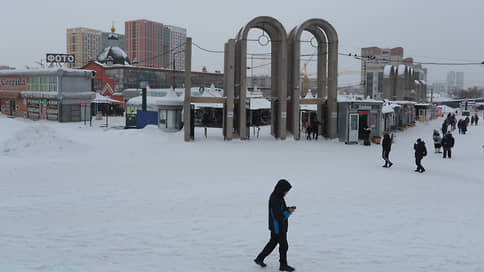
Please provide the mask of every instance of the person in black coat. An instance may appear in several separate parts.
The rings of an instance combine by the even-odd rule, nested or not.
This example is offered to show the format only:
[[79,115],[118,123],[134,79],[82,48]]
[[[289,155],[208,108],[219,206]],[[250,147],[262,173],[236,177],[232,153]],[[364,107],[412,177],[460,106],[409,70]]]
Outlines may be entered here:
[[319,127],[320,123],[318,119],[316,118],[315,118],[311,121],[312,137],[313,139],[318,140],[319,131]]
[[442,130],[442,135],[445,135],[447,132],[448,128],[448,124],[447,120],[445,120],[442,125],[441,132]]
[[463,134],[465,135],[467,131],[467,127],[469,123],[469,118],[467,117],[466,119],[462,121],[462,125],[461,129],[462,133]]
[[417,168],[414,172],[418,172],[422,173],[426,171],[424,167],[421,164],[423,157],[427,155],[427,151],[426,149],[425,142],[424,142],[419,138],[415,144],[414,143],[415,156]]
[[389,154],[390,154],[393,137],[393,134],[390,138],[390,135],[387,133],[385,133],[382,143],[382,156],[385,161],[385,165],[383,167],[388,168],[392,166],[393,164],[389,159]]
[[296,270],[287,264],[287,256],[288,244],[287,240],[288,222],[289,217],[294,211],[296,207],[287,207],[284,198],[287,193],[292,187],[288,181],[284,179],[280,179],[277,184],[269,199],[269,209],[268,213],[269,223],[269,228],[271,235],[270,240],[254,261],[254,262],[264,268],[266,265],[263,261],[273,250],[279,243],[280,265],[280,271],[292,271]]
[[451,148],[455,147],[454,146],[455,141],[451,133],[450,132],[446,134],[442,140],[442,144],[444,152],[443,153],[443,158],[446,158],[448,154],[448,157],[450,160],[451,156]]

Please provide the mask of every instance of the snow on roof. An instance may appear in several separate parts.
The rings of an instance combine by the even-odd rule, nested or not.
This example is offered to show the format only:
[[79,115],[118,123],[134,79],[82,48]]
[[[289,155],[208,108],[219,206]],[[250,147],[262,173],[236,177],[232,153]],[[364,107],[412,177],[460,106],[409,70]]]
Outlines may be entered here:
[[[183,105],[184,101],[183,97],[181,96],[177,96],[173,91],[169,91],[166,95],[161,97],[155,96],[147,96],[147,104],[151,106],[172,105]],[[127,101],[127,106],[138,106],[142,104],[142,96],[138,96],[132,98]]]
[[301,104],[300,107],[301,111],[302,110],[317,111],[317,105],[315,104]]
[[103,96],[98,93],[96,93],[96,95],[94,99],[93,98],[92,103],[101,104],[108,103],[106,104],[115,103],[120,103],[120,101],[112,99],[106,96]]
[[223,97],[223,91],[224,90],[212,87],[210,88],[205,88],[202,94],[201,93],[201,97]]
[[390,105],[388,104],[384,104],[382,108],[382,113],[390,113],[394,112],[394,108]]
[[305,97],[303,98],[306,99],[314,99],[315,98],[312,93],[312,91],[313,90],[309,89]]
[[270,101],[264,98],[251,98],[250,101],[250,109],[253,110],[265,109],[269,109],[271,108],[271,104]]
[[371,99],[362,99],[364,100],[352,99],[354,100],[348,99],[350,100],[342,100],[344,101],[338,100],[338,102],[343,102],[348,103],[346,102],[353,103],[374,103],[383,104],[383,101]]
[[415,80],[415,84],[416,84],[420,85],[421,83],[417,80]]
[[441,107],[443,113],[444,112],[454,112],[457,110],[454,108],[450,107],[446,105],[441,105],[437,107]]
[[402,104],[413,104],[413,105],[417,104],[416,102],[412,101],[392,101],[393,103]]
[[5,76],[34,76],[53,75],[57,75],[60,73],[70,75],[68,74],[83,76],[88,76],[92,77],[94,71],[90,70],[67,68],[62,67],[60,68],[53,68],[31,69],[24,69],[4,70],[0,71],[0,75]]
[[429,103],[419,103],[415,104],[415,106],[431,106],[431,104]]

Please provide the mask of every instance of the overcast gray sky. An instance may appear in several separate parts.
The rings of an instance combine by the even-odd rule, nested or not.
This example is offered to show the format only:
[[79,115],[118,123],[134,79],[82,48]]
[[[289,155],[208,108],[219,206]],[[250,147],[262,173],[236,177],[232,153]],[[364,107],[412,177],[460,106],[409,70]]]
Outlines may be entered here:
[[[290,1],[254,0],[238,1],[222,0],[132,1],[106,1],[98,0],[68,1],[49,0],[45,1],[2,1],[0,23],[2,27],[0,47],[0,65],[8,65],[21,68],[26,65],[31,66],[48,52],[66,52],[66,28],[82,26],[108,31],[113,20],[119,33],[124,33],[124,21],[143,18],[186,28],[193,41],[206,48],[214,50],[223,50],[223,45],[226,40],[235,36],[236,32],[253,17],[264,15],[277,18],[288,31],[305,20],[311,18],[322,18],[330,22],[338,31],[340,43],[339,50],[345,53],[360,53],[360,48],[369,46],[388,47],[403,46],[405,57],[414,57],[415,61],[428,62],[452,62],[452,60],[478,62],[484,61],[484,0],[425,0],[388,1],[378,0],[356,1],[339,0],[335,1],[311,0]],[[477,85],[484,85],[484,66],[441,66],[427,65],[429,83],[445,80],[447,71],[465,71],[466,86]],[[205,65],[210,71],[223,69],[223,55],[210,54],[193,48],[193,70],[199,70]],[[340,71],[360,70],[360,62],[343,55],[340,59]],[[351,83],[360,79],[358,75],[340,77],[340,84]]]

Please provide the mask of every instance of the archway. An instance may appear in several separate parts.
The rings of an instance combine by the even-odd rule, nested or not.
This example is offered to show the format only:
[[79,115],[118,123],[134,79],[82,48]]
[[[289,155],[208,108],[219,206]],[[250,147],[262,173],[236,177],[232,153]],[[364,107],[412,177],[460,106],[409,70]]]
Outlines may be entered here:
[[235,81],[236,111],[237,129],[240,139],[244,140],[248,138],[248,133],[246,112],[247,90],[247,44],[248,34],[251,29],[256,28],[261,29],[266,32],[269,36],[271,44],[271,134],[275,137],[283,140],[286,138],[287,100],[287,34],[282,24],[274,18],[266,16],[253,18],[245,27],[241,29],[236,37],[235,52]]
[[292,30],[289,36],[289,56],[288,87],[291,98],[290,105],[291,109],[290,111],[291,115],[289,119],[290,129],[293,134],[295,139],[299,139],[299,112],[301,91],[301,87],[299,83],[300,69],[300,58],[301,54],[300,49],[301,36],[303,31],[307,31],[311,33],[318,42],[317,75],[317,89],[318,99],[314,101],[318,106],[318,115],[322,117],[321,110],[321,100],[327,95],[326,103],[327,107],[327,113],[326,117],[327,129],[326,135],[330,138],[337,138],[337,82],[338,60],[338,38],[337,33],[333,26],[323,19],[314,18],[306,21]]

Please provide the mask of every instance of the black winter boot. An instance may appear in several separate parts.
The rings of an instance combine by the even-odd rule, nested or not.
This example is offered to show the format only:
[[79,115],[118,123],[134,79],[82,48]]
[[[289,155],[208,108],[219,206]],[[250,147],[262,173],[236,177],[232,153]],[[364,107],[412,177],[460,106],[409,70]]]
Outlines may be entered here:
[[290,271],[295,271],[295,268],[292,267],[288,265],[280,265],[280,269],[278,270],[283,271],[288,271],[292,272]]
[[262,261],[264,260],[260,260],[256,258],[255,260],[254,258],[254,262],[260,266],[262,267],[266,267],[266,264]]

